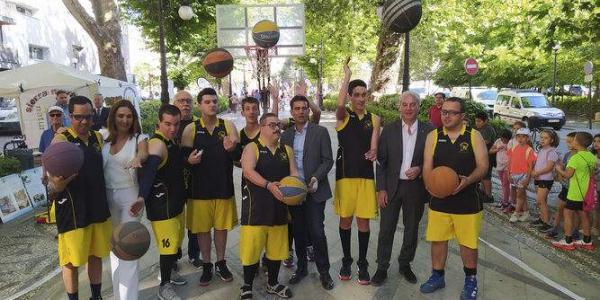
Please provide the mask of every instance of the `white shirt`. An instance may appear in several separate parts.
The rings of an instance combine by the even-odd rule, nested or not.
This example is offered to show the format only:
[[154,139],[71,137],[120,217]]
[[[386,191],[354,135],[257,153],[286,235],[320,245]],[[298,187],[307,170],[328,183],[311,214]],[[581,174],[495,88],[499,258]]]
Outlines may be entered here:
[[418,126],[418,122],[416,119],[410,127],[411,135],[408,131],[409,126],[402,120],[402,137],[403,149],[402,163],[399,176],[400,179],[407,180],[409,179],[405,173],[411,167],[417,135]]
[[[103,165],[106,189],[121,189],[134,187],[138,185],[137,176],[137,169],[127,169],[127,164],[136,156],[136,138],[134,135],[126,142],[120,151],[115,154],[111,154],[110,151],[111,143],[109,142],[105,143],[102,150]],[[148,138],[145,134],[140,134],[137,140],[138,143]]]

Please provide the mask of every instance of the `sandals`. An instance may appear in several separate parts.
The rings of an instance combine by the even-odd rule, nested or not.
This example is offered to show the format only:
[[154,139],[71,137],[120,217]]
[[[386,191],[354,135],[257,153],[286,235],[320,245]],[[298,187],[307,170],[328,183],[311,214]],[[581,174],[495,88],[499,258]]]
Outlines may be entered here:
[[282,298],[291,298],[292,296],[292,292],[287,286],[280,284],[279,284],[272,286],[268,284],[267,283],[266,288],[267,293],[276,295]]
[[245,285],[240,288],[240,299],[242,300],[253,299],[252,288],[252,286],[246,285]]

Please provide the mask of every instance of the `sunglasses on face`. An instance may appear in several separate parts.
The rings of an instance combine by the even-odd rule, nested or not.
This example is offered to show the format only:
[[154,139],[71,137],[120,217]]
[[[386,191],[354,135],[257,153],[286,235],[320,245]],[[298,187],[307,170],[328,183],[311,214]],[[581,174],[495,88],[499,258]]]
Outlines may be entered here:
[[62,117],[62,114],[60,113],[52,113],[48,115],[51,117]]
[[71,114],[71,115],[76,121],[80,121],[87,120],[87,121],[91,120],[92,116],[91,114],[84,115],[76,114]]
[[446,116],[456,116],[461,114],[463,112],[451,110],[442,110],[441,113],[441,115]]

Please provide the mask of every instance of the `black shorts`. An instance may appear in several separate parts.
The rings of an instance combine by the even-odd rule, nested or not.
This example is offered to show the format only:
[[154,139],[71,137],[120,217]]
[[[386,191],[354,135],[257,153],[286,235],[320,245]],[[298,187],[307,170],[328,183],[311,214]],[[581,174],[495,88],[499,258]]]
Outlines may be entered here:
[[553,180],[534,180],[534,185],[540,188],[551,189],[554,182]]
[[564,201],[566,201],[568,192],[568,189],[564,186],[562,186],[560,193],[558,195],[558,199]]
[[582,201],[576,201],[568,200],[567,198],[565,208],[571,210],[575,211],[579,211],[583,210],[583,206],[584,202]]

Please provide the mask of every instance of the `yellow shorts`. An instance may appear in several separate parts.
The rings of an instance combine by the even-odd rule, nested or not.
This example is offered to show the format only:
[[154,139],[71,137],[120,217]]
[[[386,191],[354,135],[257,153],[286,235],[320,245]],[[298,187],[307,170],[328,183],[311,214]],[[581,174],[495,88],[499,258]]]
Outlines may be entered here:
[[474,214],[452,214],[440,212],[429,209],[428,212],[428,218],[426,234],[426,241],[447,241],[455,237],[460,245],[473,249],[478,249],[478,239],[481,228],[482,216],[482,211]]
[[344,178],[336,181],[335,198],[334,205],[336,214],[343,218],[355,216],[359,218],[368,219],[375,218],[378,213],[375,184],[374,180],[370,179],[356,178]]
[[237,223],[237,212],[235,198],[231,198],[229,199],[200,200],[188,199],[186,215],[186,227],[193,233],[204,233],[208,232],[213,228],[217,230],[231,230]]
[[58,234],[58,246],[59,262],[60,266],[64,266],[68,264],[77,267],[87,264],[89,255],[101,258],[108,256],[110,251],[110,242],[112,235],[112,221],[109,219],[102,223],[93,223],[84,228],[80,228],[63,233]]
[[156,243],[160,254],[163,255],[168,255],[177,254],[178,250],[182,243],[184,235],[184,229],[183,225],[184,219],[183,212],[180,215],[166,220],[152,221],[151,224],[154,234]]
[[262,253],[265,249],[266,257],[271,260],[283,260],[287,258],[289,254],[288,241],[288,225],[259,226],[247,225],[240,226],[240,259],[243,266],[247,266],[255,264],[259,262]]

